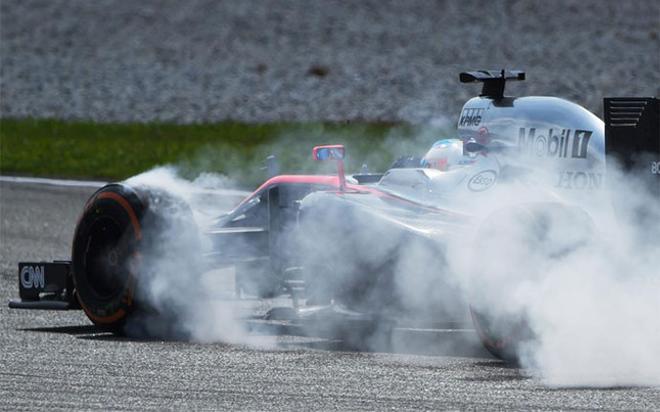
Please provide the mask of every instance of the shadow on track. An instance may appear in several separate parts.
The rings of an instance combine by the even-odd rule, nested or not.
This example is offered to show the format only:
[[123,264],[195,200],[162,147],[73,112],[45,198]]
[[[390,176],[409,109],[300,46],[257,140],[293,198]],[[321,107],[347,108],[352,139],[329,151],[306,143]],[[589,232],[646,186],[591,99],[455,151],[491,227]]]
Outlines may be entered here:
[[373,328],[361,322],[342,324],[340,328],[335,324],[310,327],[305,325],[258,321],[254,320],[246,322],[250,334],[274,336],[296,336],[320,339],[304,342],[280,343],[280,348],[304,348],[331,351],[370,352],[378,352],[435,356],[471,357],[475,358],[494,359],[492,355],[483,348],[475,332],[470,329],[451,329]]
[[[278,347],[284,349],[307,349],[337,352],[374,352],[434,356],[469,357],[487,359],[493,359],[491,355],[482,347],[473,331],[467,330],[433,330],[397,329],[386,331],[362,333],[366,331],[353,328],[316,328],[312,330],[303,326],[283,323],[247,320],[243,323],[250,335],[258,336],[314,338],[290,341],[286,340],[278,341]],[[25,332],[33,332],[67,334],[79,339],[101,341],[128,342],[145,342],[156,341],[187,342],[182,340],[154,337],[117,335],[93,325],[73,325],[69,326],[40,327],[16,329]],[[494,365],[504,365],[500,362],[493,360]],[[486,366],[492,362],[484,362]]]
[[102,332],[94,325],[76,325],[74,326],[67,326],[47,327],[25,328],[21,328],[16,330],[27,332],[35,332],[56,333],[67,334],[76,336],[89,334],[100,333]]
[[42,327],[30,328],[19,328],[18,331],[29,332],[53,333],[71,335],[78,339],[93,340],[115,341],[119,342],[124,341],[154,341],[158,340],[162,341],[162,339],[150,338],[142,338],[130,337],[123,335],[118,335],[93,325],[72,325],[70,326]]

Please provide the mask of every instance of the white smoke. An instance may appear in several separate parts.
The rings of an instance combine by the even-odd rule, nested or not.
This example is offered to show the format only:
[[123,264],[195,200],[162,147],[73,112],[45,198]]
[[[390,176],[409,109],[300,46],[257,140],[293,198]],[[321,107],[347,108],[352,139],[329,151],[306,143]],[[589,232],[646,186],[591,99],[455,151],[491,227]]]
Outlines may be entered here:
[[[657,199],[650,195],[640,179],[615,173],[614,168],[609,168],[609,198],[618,208],[610,213],[591,214],[598,229],[587,245],[559,262],[543,262],[548,268],[542,280],[530,288],[527,302],[531,325],[539,337],[537,345],[529,350],[523,360],[525,364],[537,370],[547,384],[555,386],[593,386],[660,385],[660,245],[660,206]],[[561,226],[557,229],[565,236],[571,236],[575,227]],[[600,208],[607,209],[609,205],[601,203]]]
[[[387,214],[379,223],[368,219],[369,231],[353,225],[351,233],[337,232],[337,223],[350,218],[319,206],[316,227],[303,235],[302,244],[316,249],[316,256],[326,257],[319,267],[334,278],[325,284],[327,295],[341,296],[347,292],[373,287],[342,276],[352,273],[350,266],[358,263],[366,270],[389,268],[393,275],[385,286],[357,297],[359,311],[384,318],[401,309],[410,322],[441,318],[468,322],[465,300],[475,309],[505,323],[522,318],[535,338],[521,346],[517,354],[522,366],[548,386],[589,386],[660,385],[660,266],[660,206],[641,181],[615,172],[610,166],[605,190],[586,191],[567,199],[557,194],[552,184],[546,187],[537,181],[533,189],[523,184],[498,184],[498,190],[470,204],[470,212],[477,217],[468,230],[451,237],[438,236],[433,223],[426,227],[426,242],[414,242],[390,232]],[[214,271],[192,279],[161,250],[149,259],[154,268],[149,290],[152,299],[163,307],[177,308],[177,332],[198,341],[255,342],[239,319],[247,313],[227,289],[232,273]],[[177,176],[173,168],[160,168],[127,180],[130,185],[158,188],[185,200],[199,223],[205,225],[218,214],[207,197],[226,189],[230,180],[210,174],[190,182]],[[403,350],[419,345],[414,336],[392,340],[390,322],[376,320],[376,324],[351,330],[329,318],[319,318],[307,333],[317,333],[324,322],[326,332],[343,334],[347,340],[371,350]],[[177,259],[179,263],[195,262],[200,249],[193,247]],[[179,237],[181,233],[168,233],[168,237]],[[332,259],[337,252],[342,259]]]
[[[641,178],[619,172],[610,160],[607,178],[601,189],[559,190],[556,177],[563,173],[547,163],[545,173],[500,183],[488,193],[467,201],[462,211],[476,216],[466,232],[448,228],[450,236],[431,222],[411,222],[436,242],[414,242],[390,228],[387,214],[381,219],[368,216],[355,218],[326,204],[329,198],[308,199],[314,225],[304,243],[313,248],[309,255],[324,258],[323,267],[312,270],[332,279],[323,285],[341,297],[372,287],[371,292],[358,294],[357,306],[365,313],[392,315],[393,305],[414,322],[435,318],[460,319],[462,308],[454,306],[464,299],[478,312],[488,314],[493,320],[493,326],[531,334],[515,354],[522,366],[548,386],[607,387],[633,385],[660,385],[660,206]],[[404,350],[416,344],[410,340],[399,341],[394,349],[383,330],[390,326],[384,322],[370,335],[358,330],[349,340],[363,339],[364,347],[374,350]],[[356,281],[353,275],[372,270],[377,287],[384,271],[391,271],[392,279],[383,290]],[[401,222],[400,212],[393,208],[390,217]],[[457,296],[455,285],[459,285],[463,296]],[[444,265],[438,255],[445,255],[448,261]],[[337,227],[351,227],[348,234]],[[448,205],[446,200],[437,202],[440,207]]]
[[227,211],[245,196],[248,192],[237,190],[233,180],[227,176],[211,173],[202,173],[192,180],[181,177],[176,166],[161,166],[127,179],[126,184],[133,186],[142,186],[163,191],[179,198],[186,202],[190,207],[198,224],[202,226],[207,225],[221,213]]
[[[618,173],[610,164],[606,191],[593,191],[579,197],[579,207],[558,203],[521,203],[525,206],[515,206],[517,192],[501,187],[496,198],[480,211],[483,216],[499,209],[482,223],[467,241],[453,244],[451,259],[472,304],[479,311],[509,323],[518,316],[525,319],[535,338],[522,346],[517,354],[522,365],[549,386],[599,386],[660,385],[660,267],[660,206],[640,179]],[[540,214],[545,220],[542,229],[537,225]]]
[[126,327],[128,333],[134,335],[186,339],[201,342],[222,342],[247,344],[259,346],[271,346],[272,342],[267,338],[250,335],[243,320],[247,310],[234,297],[232,269],[212,270],[204,265],[203,253],[210,248],[201,232],[221,213],[228,210],[244,197],[246,193],[232,188],[231,180],[223,176],[211,174],[204,174],[191,181],[180,177],[174,167],[160,167],[128,179],[126,183],[150,198],[150,209],[156,212],[161,220],[154,222],[145,222],[149,240],[143,247],[139,259],[139,296],[149,302],[149,310],[132,317]]

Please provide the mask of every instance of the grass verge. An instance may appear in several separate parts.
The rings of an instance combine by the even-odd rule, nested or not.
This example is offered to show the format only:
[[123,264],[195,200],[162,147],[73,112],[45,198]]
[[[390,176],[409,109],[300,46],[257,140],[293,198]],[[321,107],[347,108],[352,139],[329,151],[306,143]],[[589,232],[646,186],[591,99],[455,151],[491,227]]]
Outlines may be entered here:
[[247,187],[257,185],[266,175],[262,169],[266,157],[271,154],[276,156],[282,173],[298,173],[317,172],[320,166],[311,160],[311,149],[314,145],[340,143],[346,145],[348,155],[347,164],[348,171],[356,171],[365,163],[373,170],[384,170],[398,155],[419,154],[442,134],[442,130],[415,127],[410,125],[375,123],[276,123],[254,124],[231,122],[184,125],[165,123],[136,123],[124,124],[34,119],[0,119],[0,173],[25,175],[120,180],[160,165],[175,165],[184,176],[192,177],[202,172],[220,173],[235,179],[239,185]]

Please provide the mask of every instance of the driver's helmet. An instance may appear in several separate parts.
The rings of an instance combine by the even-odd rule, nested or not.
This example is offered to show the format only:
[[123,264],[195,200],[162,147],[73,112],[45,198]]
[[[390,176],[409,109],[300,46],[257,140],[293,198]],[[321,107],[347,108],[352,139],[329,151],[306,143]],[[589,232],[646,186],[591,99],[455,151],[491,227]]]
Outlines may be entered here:
[[464,153],[463,140],[451,138],[452,139],[443,139],[436,141],[422,159],[421,163],[422,167],[431,168],[446,171],[470,165],[475,162],[475,158],[467,153]]

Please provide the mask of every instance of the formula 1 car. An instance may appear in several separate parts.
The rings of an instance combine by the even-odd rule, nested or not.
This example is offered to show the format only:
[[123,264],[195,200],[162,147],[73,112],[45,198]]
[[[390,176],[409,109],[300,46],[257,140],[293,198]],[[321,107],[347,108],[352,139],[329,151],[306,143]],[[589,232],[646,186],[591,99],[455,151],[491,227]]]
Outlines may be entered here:
[[[660,195],[660,159],[659,106],[657,98],[605,98],[605,122],[578,105],[556,97],[505,97],[505,82],[525,80],[525,72],[501,70],[460,73],[461,83],[482,82],[482,94],[469,100],[460,112],[456,136],[440,140],[421,158],[409,158],[382,174],[344,175],[345,148],[339,145],[315,146],[313,159],[337,161],[337,175],[283,175],[270,178],[229,213],[219,217],[202,231],[201,241],[187,204],[158,190],[116,182],[99,189],[87,202],[75,230],[71,261],[19,263],[19,301],[11,301],[9,307],[27,309],[82,309],[94,324],[119,333],[129,319],[142,311],[159,311],[142,290],[146,281],[158,277],[160,272],[143,264],[153,255],[168,270],[195,272],[234,266],[236,296],[293,296],[297,309],[340,307],[352,313],[371,314],[379,317],[472,322],[486,348],[499,357],[514,358],[519,341],[531,338],[518,315],[496,316],[489,302],[476,302],[454,272],[465,269],[451,259],[459,248],[470,256],[471,270],[488,272],[492,263],[481,258],[502,238],[495,235],[511,231],[511,221],[531,227],[546,256],[560,256],[579,246],[593,225],[586,199],[605,185],[606,162],[621,162],[630,173],[646,176],[650,192]],[[553,219],[568,221],[579,235],[548,244],[546,236]],[[181,253],[190,250],[201,251],[197,260]]]

